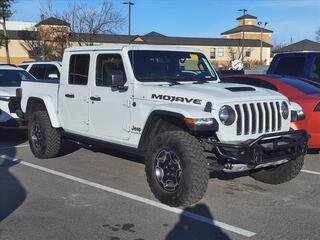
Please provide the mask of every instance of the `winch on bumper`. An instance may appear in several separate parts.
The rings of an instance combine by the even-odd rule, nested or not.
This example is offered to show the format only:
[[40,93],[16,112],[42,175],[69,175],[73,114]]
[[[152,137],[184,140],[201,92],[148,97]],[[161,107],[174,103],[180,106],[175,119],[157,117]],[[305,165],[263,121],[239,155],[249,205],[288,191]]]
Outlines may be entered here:
[[306,154],[307,150],[307,144],[309,136],[305,130],[299,130],[295,131],[291,131],[276,133],[265,134],[255,139],[250,140],[237,144],[214,142],[207,142],[205,148],[213,153],[221,169],[228,172],[236,172],[265,167],[272,165],[277,165],[294,160],[301,156]]

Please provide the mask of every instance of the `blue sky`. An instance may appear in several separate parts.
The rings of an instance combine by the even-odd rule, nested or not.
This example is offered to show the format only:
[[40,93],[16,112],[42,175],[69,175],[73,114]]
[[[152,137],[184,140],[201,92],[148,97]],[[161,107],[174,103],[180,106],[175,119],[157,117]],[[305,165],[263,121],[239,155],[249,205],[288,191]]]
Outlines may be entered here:
[[[132,25],[132,33],[142,35],[151,31],[156,31],[169,36],[220,37],[220,33],[236,26],[236,19],[240,14],[237,10],[241,8],[248,8],[248,13],[256,16],[262,21],[268,22],[267,28],[274,30],[273,41],[277,43],[290,43],[291,37],[294,42],[307,38],[313,40],[315,39],[315,32],[320,26],[320,0],[132,0],[136,4],[133,8]],[[40,18],[39,7],[46,4],[47,0],[16,0],[13,9],[15,13],[11,20],[32,21],[38,21]],[[76,0],[51,0],[54,7],[62,10],[66,9],[69,3]],[[127,15],[127,7],[121,3],[125,0],[108,0],[114,3],[115,7]],[[87,4],[94,9],[99,5],[100,0],[86,0]],[[127,29],[126,27],[119,33],[126,33]]]

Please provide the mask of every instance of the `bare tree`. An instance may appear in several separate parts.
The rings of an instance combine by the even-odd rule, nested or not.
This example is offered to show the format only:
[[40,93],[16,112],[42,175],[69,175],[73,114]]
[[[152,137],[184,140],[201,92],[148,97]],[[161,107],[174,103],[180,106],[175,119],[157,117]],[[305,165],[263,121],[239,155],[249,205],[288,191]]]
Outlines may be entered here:
[[320,42],[320,26],[319,28],[316,32],[316,41]]
[[23,46],[28,53],[30,57],[36,60],[61,60],[62,58],[64,49],[67,47],[68,37],[68,32],[65,26],[47,26],[43,28],[40,27],[37,32],[33,32],[31,36],[30,35],[30,40],[25,40]]
[[41,14],[45,17],[54,17],[59,18],[69,23],[70,23],[70,30],[72,35],[75,39],[74,40],[80,45],[93,45],[96,34],[108,34],[115,33],[120,30],[121,30],[125,22],[125,18],[122,16],[121,12],[116,10],[111,2],[106,0],[102,0],[100,6],[93,8],[88,7],[87,3],[81,2],[75,2],[70,3],[66,11],[61,12],[54,8],[50,1],[45,6],[40,9]]
[[240,49],[239,47],[235,48],[230,46],[229,45],[227,53],[229,57],[231,62],[237,59],[240,59]]
[[7,64],[8,63],[10,63],[9,46],[9,42],[7,34],[6,25],[6,20],[10,17],[12,16],[11,5],[13,2],[13,0],[0,0],[0,18],[1,20],[0,24],[2,25],[3,30],[3,34],[0,35],[0,45],[2,45],[5,47],[6,51]]

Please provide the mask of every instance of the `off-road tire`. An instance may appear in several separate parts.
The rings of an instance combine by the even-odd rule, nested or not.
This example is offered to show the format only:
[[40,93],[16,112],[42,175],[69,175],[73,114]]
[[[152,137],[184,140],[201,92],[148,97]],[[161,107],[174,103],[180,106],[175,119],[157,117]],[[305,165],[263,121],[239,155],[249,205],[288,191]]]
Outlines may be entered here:
[[[189,206],[199,201],[204,195],[207,189],[209,174],[206,157],[205,157],[204,152],[198,140],[187,132],[182,131],[172,131],[164,132],[156,136],[151,142],[146,154],[145,169],[148,183],[152,192],[159,201],[170,206]],[[175,192],[168,192],[163,189],[157,181],[154,167],[157,155],[161,150],[168,149],[176,154],[181,161],[182,171],[180,183]]]
[[295,178],[300,172],[303,166],[304,162],[304,156],[301,156],[296,159],[270,169],[266,169],[258,170],[254,172],[253,172],[249,175],[256,180],[262,182],[275,185],[287,182]]
[[[47,112],[42,110],[38,111],[33,112],[29,120],[28,131],[28,135],[29,143],[31,150],[35,157],[42,159],[52,158],[57,157],[61,149],[61,145],[62,141],[61,135],[59,131],[51,126],[51,123]],[[40,125],[43,136],[42,146],[39,148],[35,147],[34,143],[31,138],[32,138],[32,128],[34,123],[38,123]]]

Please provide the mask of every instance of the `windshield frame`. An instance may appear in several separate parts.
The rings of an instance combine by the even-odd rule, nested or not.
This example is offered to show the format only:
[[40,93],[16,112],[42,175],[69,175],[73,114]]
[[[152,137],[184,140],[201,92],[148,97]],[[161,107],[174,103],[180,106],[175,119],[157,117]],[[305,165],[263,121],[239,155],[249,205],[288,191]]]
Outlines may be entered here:
[[[207,58],[202,52],[194,51],[166,50],[156,49],[158,50],[150,49],[138,50],[129,50],[127,54],[134,78],[141,83],[168,83],[179,84],[183,82],[196,82],[200,83],[213,82],[219,82],[219,78],[217,73]],[[135,59],[134,57],[137,52],[141,53],[142,52],[152,52],[161,53],[165,52],[174,54],[197,55],[199,61],[202,61],[202,65],[207,69],[201,74],[208,73],[211,74],[206,76],[201,77],[195,76],[191,77],[183,76],[156,76],[152,77],[142,76],[138,76],[136,70]]]

